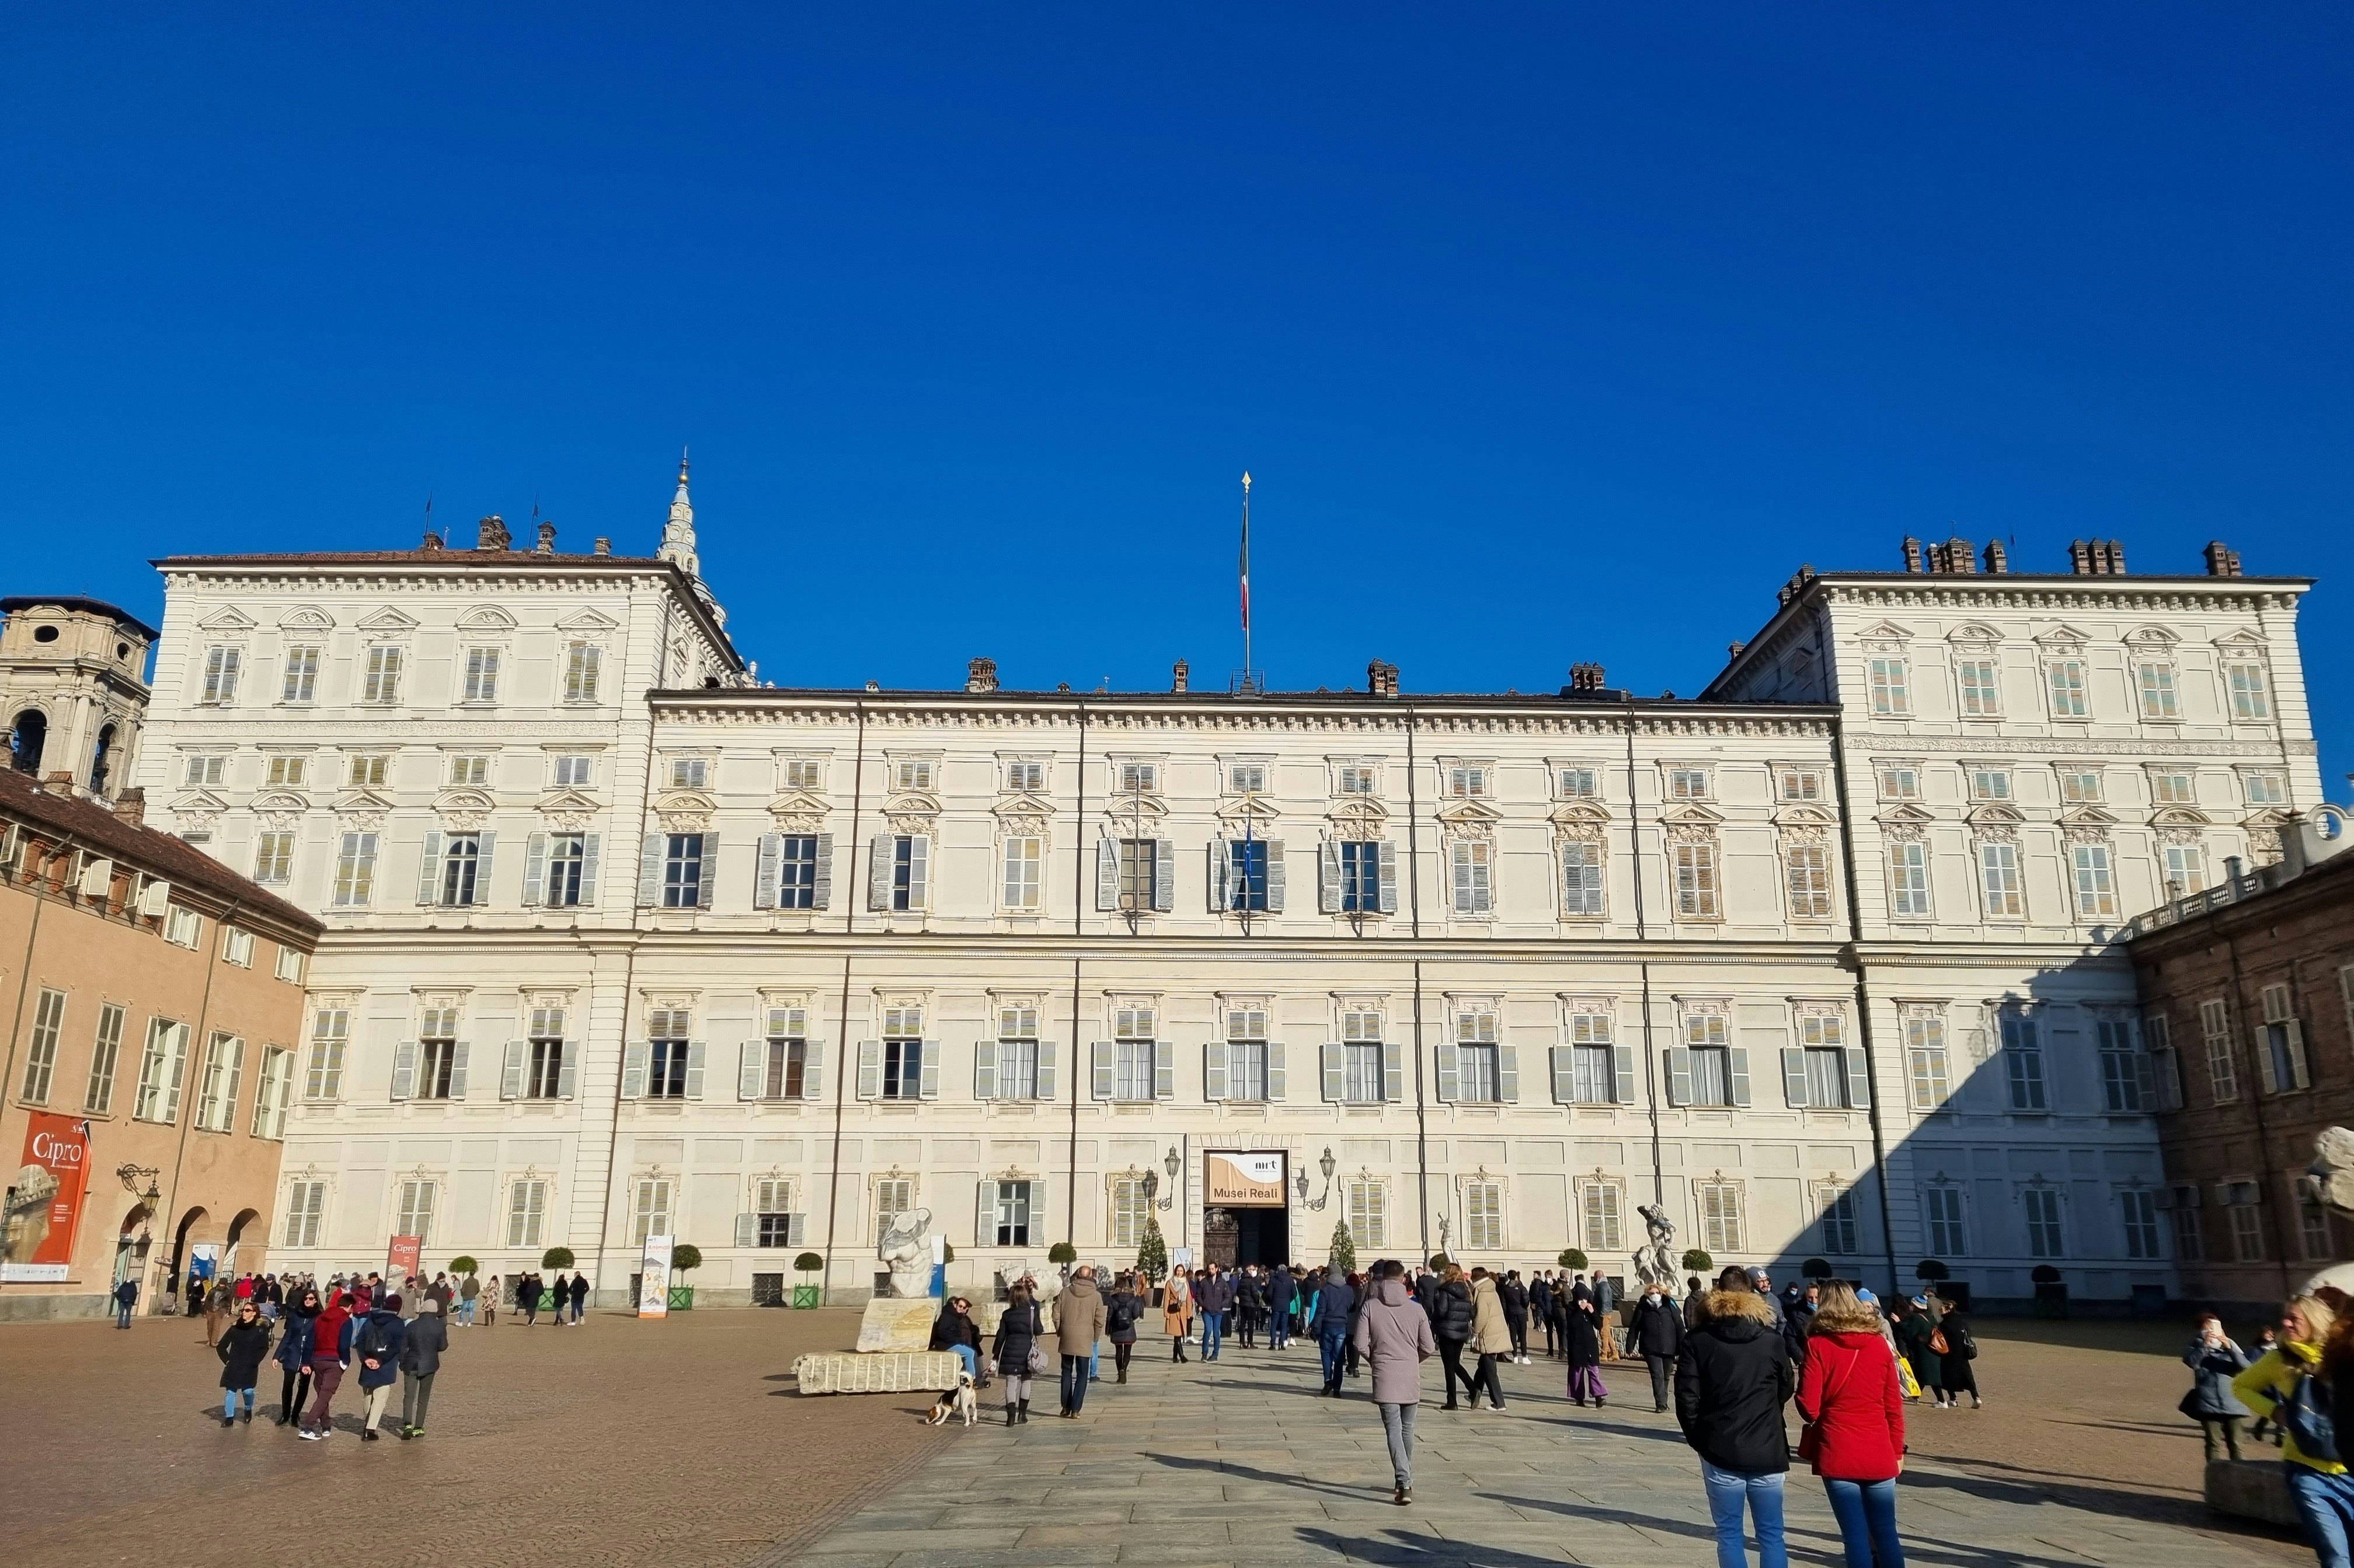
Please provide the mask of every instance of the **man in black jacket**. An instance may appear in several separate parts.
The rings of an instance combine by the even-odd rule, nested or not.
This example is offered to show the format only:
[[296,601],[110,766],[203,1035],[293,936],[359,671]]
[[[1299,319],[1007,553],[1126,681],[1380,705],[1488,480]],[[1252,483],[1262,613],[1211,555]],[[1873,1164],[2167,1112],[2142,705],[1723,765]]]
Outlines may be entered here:
[[1517,1270],[1508,1270],[1499,1284],[1499,1297],[1511,1340],[1511,1359],[1519,1364],[1529,1364],[1530,1359],[1527,1354],[1530,1295]]
[[1782,1499],[1789,1450],[1782,1407],[1792,1396],[1796,1380],[1772,1304],[1751,1289],[1737,1269],[1728,1268],[1706,1300],[1702,1319],[1687,1336],[1675,1377],[1677,1417],[1687,1441],[1702,1458],[1702,1478],[1717,1534],[1720,1561],[1744,1560],[1744,1505],[1755,1525],[1761,1563],[1787,1561]]
[[1685,1338],[1682,1317],[1659,1285],[1649,1285],[1636,1305],[1628,1334],[1629,1351],[1643,1359],[1649,1370],[1656,1407],[1661,1414],[1669,1410],[1670,1383]]
[[1298,1297],[1297,1284],[1288,1266],[1280,1264],[1276,1266],[1267,1288],[1269,1313],[1269,1349],[1283,1349],[1288,1345]]

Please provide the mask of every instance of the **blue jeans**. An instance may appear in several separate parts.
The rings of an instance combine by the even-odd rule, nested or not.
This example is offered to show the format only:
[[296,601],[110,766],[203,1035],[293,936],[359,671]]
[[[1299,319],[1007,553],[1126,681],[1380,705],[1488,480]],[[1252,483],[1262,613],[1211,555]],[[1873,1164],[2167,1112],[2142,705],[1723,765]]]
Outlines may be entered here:
[[1202,1316],[1202,1350],[1204,1360],[1215,1359],[1218,1354],[1223,1336],[1222,1317],[1221,1313],[1205,1311]]
[[2284,1462],[2290,1494],[2321,1568],[2349,1568],[2349,1534],[2354,1534],[2354,1478],[2342,1475],[2328,1475],[2298,1463]]
[[1288,1308],[1278,1308],[1272,1315],[1269,1326],[1269,1348],[1286,1348],[1289,1338],[1289,1312]]
[[1785,1473],[1749,1474],[1721,1468],[1703,1459],[1700,1467],[1717,1534],[1717,1562],[1720,1568],[1747,1568],[1744,1532],[1744,1500],[1758,1540],[1758,1568],[1787,1568],[1783,1510]]
[[1087,1357],[1065,1355],[1061,1359],[1061,1404],[1064,1410],[1075,1414],[1082,1409],[1087,1388]]
[[965,1371],[977,1383],[981,1377],[979,1352],[970,1344],[958,1343],[948,1348],[958,1356]]
[[233,1419],[238,1413],[238,1403],[241,1394],[245,1414],[249,1417],[254,1407],[255,1389],[250,1386],[241,1390],[224,1390],[223,1411],[223,1420]]
[[118,1329],[127,1330],[130,1326],[133,1313],[133,1307],[129,1304],[118,1304]]
[[459,1320],[463,1324],[471,1326],[474,1323],[477,1308],[477,1298],[463,1298],[459,1305]]
[[1324,1381],[1328,1387],[1339,1387],[1346,1360],[1347,1332],[1344,1328],[1326,1329],[1319,1336],[1319,1347]]
[[1869,1482],[1825,1478],[1824,1485],[1842,1537],[1847,1568],[1903,1568],[1904,1560],[1896,1526],[1895,1482],[1893,1478]]

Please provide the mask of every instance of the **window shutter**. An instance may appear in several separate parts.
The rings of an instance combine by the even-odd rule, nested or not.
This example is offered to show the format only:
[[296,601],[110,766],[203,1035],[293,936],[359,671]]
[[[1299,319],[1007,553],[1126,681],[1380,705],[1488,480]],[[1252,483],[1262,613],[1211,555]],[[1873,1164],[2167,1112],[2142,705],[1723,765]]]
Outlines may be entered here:
[[1098,1042],[1092,1044],[1091,1098],[1107,1101],[1113,1097],[1115,1087],[1115,1042]]
[[2158,1088],[2159,1077],[2153,1055],[2146,1052],[2136,1054],[2135,1064],[2139,1106],[2145,1111],[2173,1108],[2162,1104]]
[[753,1101],[763,1098],[766,1084],[767,1057],[769,1048],[767,1040],[747,1040],[739,1047],[739,1069],[738,1099],[744,1101]]
[[891,904],[895,848],[895,836],[887,832],[875,835],[870,844],[869,906],[873,911],[889,911]]
[[2310,1087],[2310,1082],[2306,1053],[2300,1021],[2292,1018],[2281,1025],[2285,1030],[2295,1088],[2302,1090]]
[[1864,1052],[1859,1047],[1850,1047],[1844,1052],[1845,1075],[1849,1108],[1862,1109],[1870,1108],[1872,1103],[1869,1069]]
[[1173,911],[1175,864],[1173,842],[1167,839],[1155,839],[1153,906],[1156,911],[1165,913]]
[[1228,841],[1222,838],[1212,838],[1207,847],[1208,907],[1211,913],[1226,912],[1230,906],[1229,878],[1231,868],[1231,853]]
[[557,1086],[557,1098],[568,1100],[576,1097],[577,1088],[579,1044],[577,1040],[566,1039],[561,1044]]
[[1615,1086],[1615,1103],[1629,1107],[1637,1102],[1635,1049],[1632,1045],[1612,1047]]
[[990,1101],[997,1098],[997,1043],[992,1039],[981,1039],[975,1044],[975,1066],[974,1097],[977,1101]]
[[1338,1043],[1327,1043],[1320,1047],[1322,1088],[1321,1097],[1325,1101],[1336,1103],[1342,1101],[1345,1095],[1344,1061],[1344,1046]]
[[547,834],[535,832],[528,835],[526,842],[526,859],[521,903],[527,907],[537,906],[542,901],[542,885],[544,878]]
[[644,1097],[650,1065],[650,1042],[637,1041],[625,1044],[620,1094],[621,1099],[638,1099]]
[[1051,1103],[1055,1097],[1057,1047],[1054,1042],[1041,1040],[1037,1044],[1036,1096],[1039,1101]]
[[812,895],[813,910],[823,911],[830,907],[832,875],[832,834],[822,833],[816,836]]
[[1669,1098],[1671,1105],[1680,1107],[1690,1105],[1692,1096],[1691,1052],[1688,1047],[1669,1047],[1666,1053],[1669,1081]]
[[857,1065],[856,1098],[871,1100],[878,1097],[880,1083],[880,1044],[875,1041],[862,1041],[857,1045]]
[[1097,862],[1097,908],[1101,912],[1117,911],[1119,900],[1119,841],[1107,837],[1098,840]]
[[825,1056],[825,1041],[816,1038],[805,1040],[805,1059],[802,1098],[806,1101],[822,1100]]
[[416,1041],[401,1041],[396,1047],[389,1098],[397,1101],[411,1099],[414,1095],[418,1047]]
[[450,1078],[449,1099],[461,1100],[466,1097],[466,1085],[470,1051],[470,1044],[461,1040],[453,1043],[451,1068]]
[[1384,1073],[1384,1098],[1393,1104],[1403,1098],[1403,1050],[1396,1043],[1385,1042],[1381,1046]]
[[1555,1045],[1549,1049],[1553,1097],[1555,1104],[1570,1105],[1575,1101],[1574,1047]]
[[716,833],[705,832],[700,836],[702,872],[698,885],[697,908],[708,910],[712,907],[720,864],[720,838]]
[[437,831],[427,832],[424,836],[420,857],[417,900],[419,905],[434,905],[438,900],[443,834]]
[[740,1213],[736,1216],[735,1235],[735,1245],[739,1248],[754,1247],[758,1245],[758,1215],[751,1213]]
[[927,834],[909,835],[910,857],[909,861],[908,900],[910,911],[920,911],[928,908],[928,870],[929,838]]
[[1284,1047],[1279,1042],[1270,1042],[1267,1044],[1267,1097],[1270,1102],[1279,1102],[1285,1098]]
[[1286,866],[1283,842],[1266,840],[1267,891],[1267,906],[1269,913],[1284,912],[1287,886]]
[[797,1248],[805,1245],[805,1236],[806,1214],[795,1213],[788,1216],[787,1245]]
[[1745,1107],[1751,1105],[1751,1097],[1748,1067],[1748,1052],[1743,1047],[1731,1047],[1727,1052],[1730,1097],[1734,1107]]
[[475,906],[488,906],[491,902],[493,871],[497,833],[487,831],[479,834],[476,874],[472,903]]
[[1500,1099],[1506,1104],[1517,1103],[1520,1097],[1517,1061],[1517,1047],[1510,1044],[1500,1044],[1497,1047],[1499,1065],[1498,1083]]
[[1397,866],[1394,842],[1385,840],[1380,842],[1378,852],[1379,883],[1379,906],[1382,914],[1395,914],[1397,907]]
[[1341,885],[1340,847],[1338,842],[1327,839],[1320,842],[1319,911],[1327,914],[1336,913],[1340,910]]
[[1809,1103],[1806,1070],[1806,1054],[1803,1047],[1787,1046],[1780,1049],[1785,1082],[1786,1103],[1793,1108],[1807,1108]]
[[2262,1089],[2265,1095],[2280,1093],[2282,1086],[2277,1081],[2269,1039],[2265,1036],[2264,1026],[2259,1024],[2256,1029],[2253,1043],[2254,1054],[2258,1065]]
[[1041,1180],[1022,1183],[1027,1190],[1029,1200],[1030,1233],[1033,1245],[1045,1245],[1045,1239],[1051,1234],[1046,1224],[1048,1184]]
[[597,889],[600,851],[601,834],[588,833],[584,836],[579,902],[581,907],[594,907],[597,902]]
[[505,1043],[501,1079],[500,1097],[504,1101],[523,1098],[530,1045],[528,1041],[517,1040]]
[[1225,1041],[1213,1040],[1205,1043],[1204,1049],[1204,1100],[1211,1102],[1221,1102],[1228,1097],[1227,1044]]
[[923,1100],[938,1099],[940,1067],[939,1043],[935,1039],[927,1039],[920,1042],[922,1055],[918,1086],[918,1095]]
[[664,834],[649,832],[643,838],[636,903],[641,907],[656,906],[660,900],[663,861]]
[[975,1245],[984,1247],[994,1245],[995,1214],[998,1199],[998,1183],[985,1179],[977,1184]]
[[781,835],[772,832],[760,835],[758,843],[758,854],[753,903],[755,909],[767,910],[776,908],[779,869],[781,848]]
[[1166,1039],[1154,1042],[1154,1097],[1158,1100],[1169,1100],[1174,1098],[1174,1043]]
[[1458,1044],[1450,1041],[1442,1041],[1437,1047],[1437,1098],[1442,1102],[1453,1103],[1460,1097],[1460,1053]]

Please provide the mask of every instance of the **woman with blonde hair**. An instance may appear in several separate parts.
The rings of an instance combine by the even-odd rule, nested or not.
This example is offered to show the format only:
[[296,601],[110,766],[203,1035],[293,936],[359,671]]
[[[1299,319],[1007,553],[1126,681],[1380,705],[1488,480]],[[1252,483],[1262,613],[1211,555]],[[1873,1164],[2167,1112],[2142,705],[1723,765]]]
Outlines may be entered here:
[[1893,1351],[1882,1335],[1880,1316],[1846,1282],[1831,1281],[1822,1286],[1819,1304],[1809,1324],[1808,1349],[1796,1402],[1805,1425],[1797,1450],[1822,1479],[1842,1538],[1847,1568],[1903,1568],[1903,1558],[1896,1526],[1895,1478],[1902,1468],[1904,1447],[1903,1401]]
[[1192,1299],[1190,1283],[1186,1271],[1181,1267],[1172,1270],[1165,1285],[1163,1301],[1164,1330],[1172,1339],[1172,1362],[1186,1361],[1185,1349],[1192,1321]]
[[2322,1568],[2349,1568],[2349,1536],[2354,1536],[2354,1482],[2341,1459],[2318,1457],[2301,1449],[2296,1434],[2306,1408],[2328,1414],[2332,1399],[2327,1388],[2310,1385],[2322,1372],[2324,1345],[2331,1340],[2338,1315],[2328,1304],[2315,1297],[2296,1297],[2285,1304],[2280,1323],[2280,1343],[2232,1380],[2232,1392],[2259,1416],[2276,1420],[2284,1429],[2283,1459],[2289,1492]]

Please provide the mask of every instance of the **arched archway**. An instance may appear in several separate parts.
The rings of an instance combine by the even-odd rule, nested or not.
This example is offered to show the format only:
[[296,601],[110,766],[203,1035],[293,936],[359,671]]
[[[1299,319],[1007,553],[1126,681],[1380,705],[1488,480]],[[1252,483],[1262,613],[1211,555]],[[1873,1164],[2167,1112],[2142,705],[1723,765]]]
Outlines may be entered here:
[[135,1278],[143,1273],[146,1259],[152,1248],[152,1235],[147,1229],[154,1212],[143,1202],[135,1202],[125,1214],[121,1224],[115,1253],[111,1284],[119,1287],[125,1278]]
[[89,776],[89,787],[93,793],[102,795],[106,792],[108,776],[113,762],[113,752],[118,732],[117,726],[110,722],[101,727],[95,741]]
[[242,1259],[240,1254],[241,1244],[249,1229],[259,1218],[258,1211],[249,1208],[238,1213],[229,1224],[227,1234],[227,1243],[220,1265],[222,1271],[231,1276],[254,1269],[256,1264]]
[[194,1276],[191,1233],[207,1216],[207,1211],[200,1205],[187,1209],[175,1228],[173,1247],[166,1267],[166,1289],[181,1295],[187,1300],[191,1310],[196,1308],[202,1285]]
[[18,714],[10,729],[10,766],[18,771],[37,775],[46,747],[48,729],[48,717],[40,709],[28,707]]

